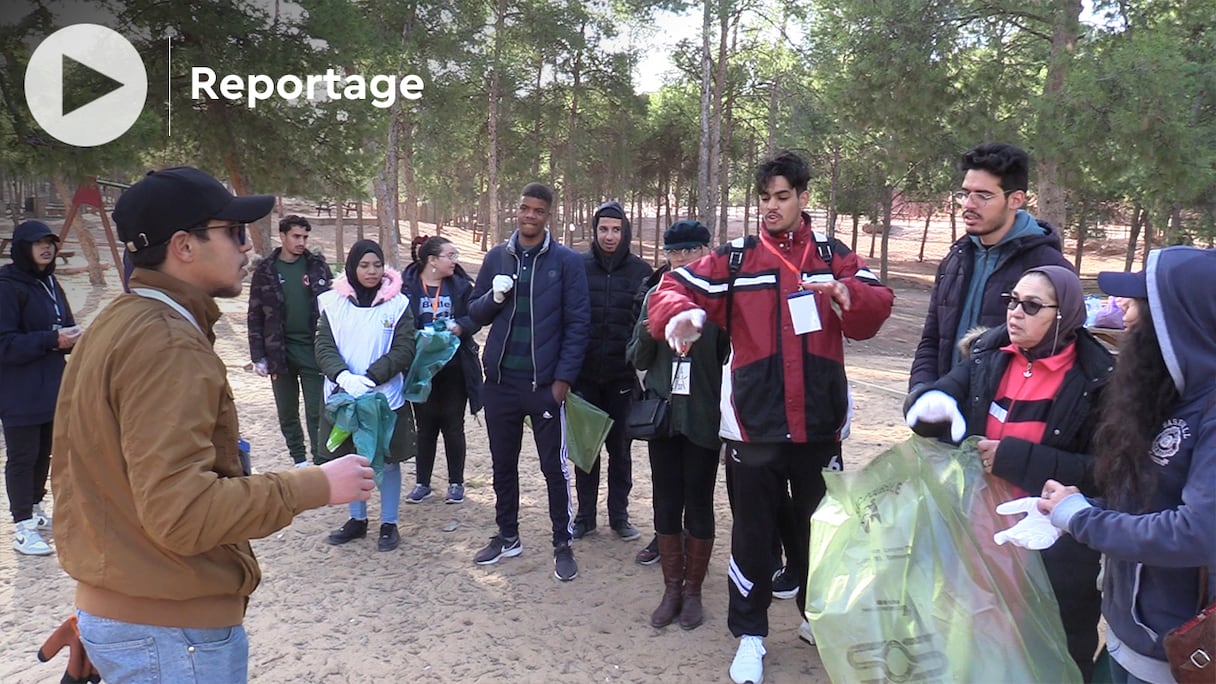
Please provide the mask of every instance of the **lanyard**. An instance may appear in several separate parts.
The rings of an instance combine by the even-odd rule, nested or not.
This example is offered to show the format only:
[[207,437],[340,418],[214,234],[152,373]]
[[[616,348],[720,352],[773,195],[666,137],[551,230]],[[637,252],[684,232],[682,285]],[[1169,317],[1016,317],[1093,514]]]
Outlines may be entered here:
[[[438,319],[440,296],[442,288],[442,282],[436,286],[436,291],[432,301],[432,321],[437,320]],[[428,296],[430,295],[428,287],[424,281],[423,283],[424,293]]]
[[169,306],[191,323],[201,334],[203,331],[194,316],[180,304],[161,291],[145,288],[132,288],[131,293],[150,299],[154,299],[162,302]]
[[62,323],[62,313],[58,301],[56,291],[54,284],[53,276],[48,276],[48,278],[51,282],[51,286],[48,286],[48,284],[40,279],[37,279],[39,283],[46,292],[52,301],[57,323]]
[[[802,274],[801,269],[796,266],[780,253],[776,247],[770,243],[766,232],[762,230],[760,237],[761,244],[765,246],[772,254],[782,261],[795,277],[795,281],[799,283],[798,288],[801,289]],[[813,237],[808,241],[800,263],[804,264],[814,243]]]

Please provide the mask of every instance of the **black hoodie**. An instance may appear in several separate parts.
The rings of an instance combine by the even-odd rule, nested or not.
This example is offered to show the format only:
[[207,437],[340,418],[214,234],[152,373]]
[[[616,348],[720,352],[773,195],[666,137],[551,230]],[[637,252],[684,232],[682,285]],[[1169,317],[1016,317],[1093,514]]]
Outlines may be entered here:
[[596,240],[584,257],[588,281],[591,316],[591,327],[587,350],[578,382],[605,382],[631,377],[635,371],[626,356],[626,346],[631,336],[636,319],[634,299],[644,281],[653,271],[651,266],[630,252],[631,226],[620,203],[608,201],[597,209],[592,220],[593,235],[601,217],[607,216],[622,219],[622,239],[614,253],[604,253]]

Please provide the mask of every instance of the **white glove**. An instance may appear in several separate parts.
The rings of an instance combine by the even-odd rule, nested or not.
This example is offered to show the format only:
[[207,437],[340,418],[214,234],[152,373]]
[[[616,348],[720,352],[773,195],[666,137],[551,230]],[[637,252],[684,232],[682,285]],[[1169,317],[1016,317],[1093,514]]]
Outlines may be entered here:
[[688,347],[700,337],[705,322],[706,312],[701,309],[691,309],[675,315],[668,323],[665,329],[665,337],[670,348],[678,354],[686,353]]
[[266,359],[262,359],[254,362],[254,369],[257,374],[262,377],[269,377],[268,363]]
[[939,390],[932,390],[925,393],[916,400],[908,411],[905,417],[907,426],[914,429],[917,423],[950,423],[951,436],[954,442],[961,442],[966,434],[966,422],[958,407],[957,401],[949,395]]
[[1012,515],[1022,513],[1028,514],[1012,527],[994,534],[994,541],[998,544],[1003,544],[1007,541],[1024,548],[1032,550],[1041,550],[1052,546],[1063,532],[1051,524],[1050,519],[1038,510],[1039,497],[1025,497],[999,504],[994,511],[1001,515]]
[[357,375],[347,371],[343,371],[336,377],[336,382],[342,389],[355,398],[362,396],[375,387],[375,383],[364,375]]
[[500,274],[495,276],[492,281],[492,291],[494,300],[497,304],[505,301],[506,295],[513,289],[515,282],[511,275]]

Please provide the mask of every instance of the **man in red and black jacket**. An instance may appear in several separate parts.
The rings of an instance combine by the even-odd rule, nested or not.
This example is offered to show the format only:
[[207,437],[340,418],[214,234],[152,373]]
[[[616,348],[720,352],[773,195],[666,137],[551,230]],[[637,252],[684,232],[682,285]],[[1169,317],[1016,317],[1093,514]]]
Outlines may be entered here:
[[[731,342],[730,372],[724,376],[720,433],[727,445],[728,470],[735,497],[730,567],[728,627],[741,642],[730,672],[735,682],[760,681],[771,594],[772,546],[777,530],[777,503],[788,486],[797,518],[799,544],[786,550],[792,566],[807,567],[810,515],[824,495],[823,468],[840,469],[840,436],[848,415],[849,397],[843,362],[843,338],[866,339],[876,334],[891,312],[894,294],[868,270],[860,258],[839,241],[814,233],[807,215],[809,168],[799,156],[787,150],[761,163],[755,176],[763,227],[759,237],[741,238],[664,277],[649,303],[649,331],[681,354],[696,340],[706,320],[729,331]],[[805,610],[806,586],[803,576],[797,602],[800,613]]]

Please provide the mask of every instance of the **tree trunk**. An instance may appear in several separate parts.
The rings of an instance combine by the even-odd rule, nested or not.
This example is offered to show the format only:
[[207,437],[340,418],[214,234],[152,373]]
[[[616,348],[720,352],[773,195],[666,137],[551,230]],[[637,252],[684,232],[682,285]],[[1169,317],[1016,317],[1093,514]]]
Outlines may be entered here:
[[[65,217],[71,215],[82,253],[86,260],[90,285],[97,287],[105,286],[105,280],[96,243],[81,216],[80,208],[76,207],[75,213],[65,213]],[[66,212],[72,212],[73,195],[64,176],[54,175],[53,184]],[[59,249],[63,249],[64,245],[59,245]],[[73,227],[65,225],[65,229]],[[104,207],[99,211],[105,211]]]
[[419,228],[418,191],[416,177],[414,170],[414,140],[416,129],[415,122],[411,119],[407,118],[403,121],[401,170],[405,187],[405,217],[408,222],[411,241],[419,236],[420,232]]
[[1080,215],[1077,228],[1076,247],[1076,252],[1074,256],[1074,270],[1079,274],[1081,271],[1081,267],[1088,229],[1088,224],[1089,202],[1088,198],[1083,198],[1080,209]]
[[951,240],[951,244],[958,240],[957,229],[957,220],[958,206],[952,196],[948,197],[949,206],[951,207],[950,214]]
[[1140,234],[1144,213],[1144,209],[1138,202],[1134,207],[1132,220],[1126,249],[1125,258],[1124,270],[1129,272],[1132,270],[1135,260],[1135,254],[1137,242]]
[[[257,254],[268,255],[272,248],[269,215],[250,225],[249,234],[251,238],[254,250]],[[235,195],[246,195],[251,194],[248,184],[233,153],[224,153],[222,159]],[[208,108],[219,110],[223,108]]]
[[335,234],[335,252],[334,261],[338,263],[344,262],[346,255],[344,243],[345,212],[344,208],[346,200],[339,196],[335,201],[336,205]]
[[702,25],[700,125],[697,186],[699,200],[696,214],[709,229],[712,235],[714,231],[714,211],[715,207],[713,178],[715,174],[710,169],[715,167],[712,149],[713,143],[714,95],[712,61],[710,42],[712,26],[713,0],[704,0]]
[[[839,186],[840,156],[841,151],[839,142],[833,142],[831,150],[829,195],[827,221],[827,235],[834,238],[837,219],[837,199]],[[922,244],[922,255],[923,253],[923,242]]]
[[377,220],[379,224],[378,240],[385,255],[386,266],[401,268],[400,251],[398,242],[399,228],[397,223],[398,189],[398,161],[399,131],[401,112],[401,100],[397,100],[390,109],[390,120],[384,158],[373,181],[373,190],[376,201]]
[[930,206],[926,214],[920,249],[917,260],[919,262],[923,262],[924,260],[926,244],[931,221],[934,212],[932,206]]
[[1142,261],[1142,268],[1146,268],[1149,253],[1153,247],[1153,230],[1152,217],[1150,212],[1145,210],[1142,221],[1144,242]]
[[493,56],[488,103],[488,187],[489,201],[488,222],[485,233],[493,230],[497,241],[505,240],[504,230],[505,226],[500,222],[498,212],[499,174],[498,163],[498,144],[499,104],[501,53],[503,43],[505,39],[505,15],[507,11],[507,0],[498,0],[496,5]]
[[887,187],[884,195],[881,248],[880,269],[879,279],[885,283],[888,277],[889,257],[889,238],[891,231],[892,208],[897,191],[895,187]]
[[1065,107],[1067,80],[1076,46],[1079,29],[1079,19],[1082,8],[1082,0],[1052,0],[1052,35],[1049,62],[1043,89],[1043,105],[1040,116],[1043,123],[1040,127],[1040,137],[1048,139],[1037,165],[1038,217],[1058,227],[1067,226],[1066,195],[1060,170],[1065,145],[1063,141],[1054,140],[1043,134],[1044,130],[1055,125],[1055,121]]
[[852,214],[852,224],[851,251],[856,252],[859,239],[859,228],[860,214]]

